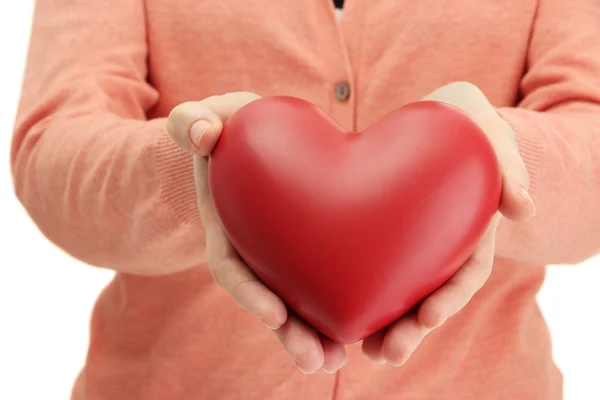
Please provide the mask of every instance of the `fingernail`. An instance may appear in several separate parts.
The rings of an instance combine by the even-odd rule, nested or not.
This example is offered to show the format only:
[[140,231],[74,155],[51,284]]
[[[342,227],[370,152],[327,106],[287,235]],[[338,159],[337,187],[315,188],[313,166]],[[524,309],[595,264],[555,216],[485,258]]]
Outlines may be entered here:
[[268,328],[272,330],[275,330],[281,327],[282,324],[276,325],[267,323],[267,321],[265,319],[261,318],[261,322]]
[[346,365],[347,361],[346,359],[338,368],[337,368],[333,370],[327,370],[325,367],[321,368],[325,373],[330,374],[334,374],[344,367]]
[[395,360],[393,360],[386,356],[384,357],[387,364],[392,365],[390,366],[398,367],[404,365],[408,359],[409,359],[413,352],[408,352],[410,353],[406,354],[401,358],[399,358]]
[[367,355],[368,358],[375,363],[378,364],[382,365],[386,363],[386,360],[384,358],[380,358],[372,357]]
[[307,375],[311,375],[311,373],[310,372],[303,369],[302,369],[298,363],[296,363],[298,368],[302,373]]
[[532,203],[533,203],[533,201],[528,192],[525,188],[520,188],[519,193],[522,198]]
[[394,367],[400,367],[404,365],[408,359],[408,357],[404,358],[399,361],[392,361],[388,359],[387,362],[390,365]]
[[535,204],[532,199],[528,192],[525,188],[520,188],[519,192],[521,197],[527,201],[530,205],[530,207],[528,217],[529,218],[533,217],[536,213],[536,209]]
[[203,136],[208,130],[211,125],[208,121],[204,120],[198,120],[191,126],[190,131],[190,140],[192,144],[198,148],[200,147],[200,143]]

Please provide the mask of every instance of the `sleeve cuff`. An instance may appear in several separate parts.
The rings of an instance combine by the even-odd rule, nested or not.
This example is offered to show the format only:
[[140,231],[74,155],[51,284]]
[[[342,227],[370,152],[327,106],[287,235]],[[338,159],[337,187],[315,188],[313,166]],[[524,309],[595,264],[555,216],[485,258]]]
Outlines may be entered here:
[[155,144],[154,149],[160,189],[161,200],[172,208],[178,221],[183,224],[201,224],[201,220],[197,204],[197,197],[193,169],[193,156],[183,151],[179,147],[172,139],[166,130],[166,119],[162,118],[154,121],[159,132]]

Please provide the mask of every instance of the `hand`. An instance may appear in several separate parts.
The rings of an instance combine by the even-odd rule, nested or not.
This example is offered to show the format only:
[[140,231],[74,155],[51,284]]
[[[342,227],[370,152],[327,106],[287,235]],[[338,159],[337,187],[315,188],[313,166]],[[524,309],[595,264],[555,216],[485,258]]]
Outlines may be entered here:
[[442,87],[428,95],[423,99],[447,103],[467,113],[480,127],[488,137],[496,153],[502,173],[502,190],[498,213],[493,218],[486,232],[472,255],[446,283],[423,301],[417,310],[404,316],[384,330],[365,339],[362,345],[363,353],[376,362],[381,363],[387,362],[392,365],[399,366],[405,363],[427,334],[465,307],[478,290],[484,285],[491,273],[494,257],[496,230],[501,216],[516,221],[523,221],[532,217],[535,212],[534,204],[527,191],[529,187],[529,176],[518,150],[515,135],[509,125],[498,114],[480,89],[471,83],[457,82]]
[[184,150],[194,154],[194,169],[197,191],[198,205],[206,235],[206,246],[209,268],[216,282],[232,296],[238,304],[257,317],[272,330],[288,352],[295,360],[300,370],[306,373],[313,373],[320,369],[332,374],[346,363],[346,348],[320,335],[311,327],[296,317],[287,313],[286,307],[282,300],[265,286],[240,258],[226,237],[216,212],[208,186],[208,157],[219,139],[224,122],[241,107],[258,98],[256,94],[241,92],[211,97],[198,102],[188,102],[174,108],[168,118],[168,130],[176,143]]

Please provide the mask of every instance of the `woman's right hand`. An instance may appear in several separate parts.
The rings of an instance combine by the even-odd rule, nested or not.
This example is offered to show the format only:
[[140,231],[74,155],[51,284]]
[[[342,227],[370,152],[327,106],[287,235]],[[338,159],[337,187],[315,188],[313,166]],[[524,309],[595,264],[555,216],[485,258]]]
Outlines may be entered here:
[[168,118],[167,128],[174,141],[184,150],[194,154],[194,169],[197,192],[198,205],[206,235],[206,246],[209,268],[216,282],[232,296],[238,304],[257,317],[270,329],[274,332],[287,351],[295,360],[300,370],[305,373],[310,374],[322,369],[328,373],[334,373],[346,363],[346,348],[319,334],[310,326],[295,316],[289,315],[283,301],[266,287],[241,259],[227,238],[218,218],[209,189],[208,180],[208,157],[218,141],[223,125],[230,116],[243,106],[259,98],[256,94],[245,92],[237,92],[207,98],[201,101],[184,103],[174,108]]

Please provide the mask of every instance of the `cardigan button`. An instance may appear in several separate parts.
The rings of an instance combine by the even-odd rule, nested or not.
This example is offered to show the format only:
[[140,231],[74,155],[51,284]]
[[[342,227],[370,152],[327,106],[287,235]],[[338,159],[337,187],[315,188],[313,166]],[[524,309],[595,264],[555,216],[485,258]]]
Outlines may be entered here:
[[338,101],[347,101],[349,98],[351,93],[350,86],[349,82],[345,81],[340,81],[342,82],[338,82],[335,86],[335,95]]

